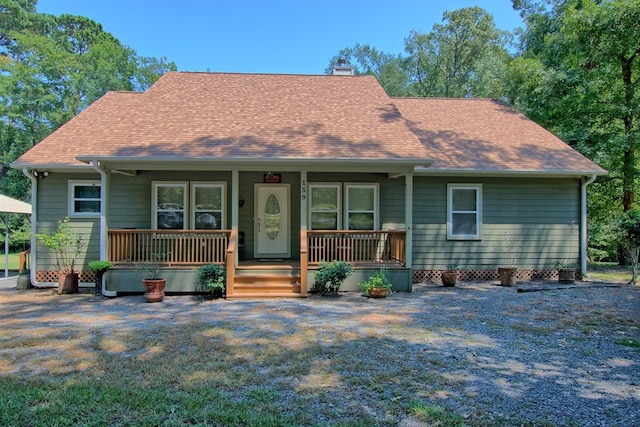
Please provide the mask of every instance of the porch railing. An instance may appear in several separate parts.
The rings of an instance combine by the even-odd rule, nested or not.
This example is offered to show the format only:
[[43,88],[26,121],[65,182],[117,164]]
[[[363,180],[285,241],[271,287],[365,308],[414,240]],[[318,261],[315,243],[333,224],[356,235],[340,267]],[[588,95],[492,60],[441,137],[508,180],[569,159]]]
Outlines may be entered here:
[[213,263],[225,264],[231,230],[149,230],[127,229],[110,229],[108,233],[109,239],[109,260],[115,266],[125,266],[137,263],[161,263],[169,267],[196,266]]
[[348,231],[307,231],[308,243],[307,248],[309,265],[315,265],[323,261],[339,260],[346,261],[352,264],[393,263],[405,265],[405,246],[406,232],[401,230],[395,231],[391,230],[383,231]]

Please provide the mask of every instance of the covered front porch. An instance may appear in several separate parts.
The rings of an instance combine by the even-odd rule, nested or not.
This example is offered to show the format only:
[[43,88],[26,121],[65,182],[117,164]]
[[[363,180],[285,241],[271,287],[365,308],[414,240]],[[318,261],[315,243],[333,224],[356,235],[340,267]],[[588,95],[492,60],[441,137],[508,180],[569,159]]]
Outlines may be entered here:
[[226,268],[227,298],[273,297],[305,297],[313,285],[314,273],[321,261],[339,260],[349,262],[354,268],[353,276],[345,286],[345,290],[356,290],[358,284],[380,268],[385,266],[397,283],[397,290],[409,290],[406,285],[410,280],[411,272],[406,266],[406,230],[357,231],[349,230],[315,231],[301,230],[299,253],[288,259],[242,259],[243,244],[236,230],[160,230],[110,229],[108,233],[109,258],[114,267],[109,274],[109,291],[129,292],[133,275],[139,275],[138,267],[141,263],[158,264],[167,278],[167,292],[197,291],[197,267],[208,264],[219,264]]
[[[131,164],[120,160],[101,159],[92,162],[100,177],[102,211],[100,215],[100,258],[110,260],[114,266],[108,274],[104,290],[107,295],[139,291],[142,272],[137,268],[142,263],[160,263],[167,281],[167,292],[198,292],[197,268],[207,264],[224,265],[227,278],[227,296],[233,298],[244,296],[306,296],[313,286],[315,270],[321,261],[348,261],[356,270],[343,289],[356,290],[359,284],[382,267],[387,267],[395,280],[396,290],[410,291],[412,284],[411,230],[413,201],[413,162],[401,161],[391,163],[362,161],[358,165],[327,162],[302,164],[272,161],[275,172],[264,169],[264,162],[244,162],[241,166],[228,163],[189,164],[190,170],[178,170],[180,163]],[[210,219],[205,228],[203,218]]]

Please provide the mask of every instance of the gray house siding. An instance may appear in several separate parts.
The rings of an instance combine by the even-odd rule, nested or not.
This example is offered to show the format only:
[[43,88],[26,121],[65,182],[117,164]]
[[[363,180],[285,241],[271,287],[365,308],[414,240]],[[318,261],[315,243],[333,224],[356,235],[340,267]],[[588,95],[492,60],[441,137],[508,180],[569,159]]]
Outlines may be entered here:
[[[557,261],[575,264],[579,263],[580,215],[580,180],[573,179],[486,178],[482,179],[441,177],[416,177],[414,182],[413,257],[415,270],[443,270],[448,263],[456,263],[463,270],[494,270],[500,265],[515,264],[520,270],[552,270]],[[447,240],[447,183],[465,183],[482,184],[483,203],[482,218],[482,233],[480,240]]]
[[363,173],[308,173],[308,180],[310,184],[317,183],[379,183],[380,210],[379,225],[381,228],[386,223],[404,224],[405,220],[405,182],[403,177],[395,179],[389,178],[387,174]]
[[[415,176],[414,180],[413,221],[413,269],[417,272],[431,272],[443,270],[448,263],[455,263],[464,271],[494,271],[499,266],[513,264],[522,270],[537,271],[552,270],[558,261],[577,265],[579,261],[580,221],[580,179],[524,178],[464,178]],[[141,171],[136,177],[112,173],[110,180],[108,227],[150,229],[152,221],[151,191],[153,181],[182,181],[193,182],[206,181],[227,182],[226,228],[231,228],[231,172]],[[308,183],[379,183],[379,226],[405,224],[405,178],[390,179],[387,174],[363,173],[328,173],[310,172],[307,176]],[[448,183],[482,184],[482,235],[478,240],[447,240],[447,187]],[[74,174],[53,173],[38,183],[38,217],[37,232],[54,231],[58,220],[68,215],[68,184],[70,180],[99,180],[98,173]],[[262,172],[240,172],[239,196],[245,201],[239,209],[239,230],[244,232],[244,259],[253,259],[254,220],[254,184],[264,182]],[[78,260],[77,269],[88,271],[88,262],[99,258],[99,218],[72,218],[73,228],[82,234],[87,250]],[[291,247],[293,260],[298,258],[300,245],[300,174],[296,172],[281,172],[282,182],[291,185]],[[43,271],[53,271],[53,259],[39,246],[35,269]],[[48,280],[39,281],[55,281],[51,274]]]
[[108,227],[113,228],[127,228],[150,229],[152,222],[152,183],[158,181],[172,182],[177,181],[194,183],[201,182],[228,182],[227,189],[227,205],[226,210],[227,222],[226,226],[230,229],[230,220],[231,210],[229,204],[231,197],[231,190],[230,186],[231,174],[227,172],[210,172],[202,171],[198,172],[174,171],[141,171],[135,176],[129,176],[115,173],[111,174],[110,201],[110,207],[108,215]]
[[[38,181],[37,203],[38,209],[37,216],[36,233],[47,233],[56,232],[58,225],[58,221],[69,215],[69,202],[68,185],[70,180],[99,180],[99,174],[70,174],[52,173],[47,177]],[[81,236],[83,244],[83,251],[76,261],[75,269],[79,271],[88,270],[88,262],[99,258],[99,218],[71,218],[72,229]],[[37,241],[35,271],[52,272],[39,277],[39,281],[52,282],[57,281],[55,269],[55,257]]]

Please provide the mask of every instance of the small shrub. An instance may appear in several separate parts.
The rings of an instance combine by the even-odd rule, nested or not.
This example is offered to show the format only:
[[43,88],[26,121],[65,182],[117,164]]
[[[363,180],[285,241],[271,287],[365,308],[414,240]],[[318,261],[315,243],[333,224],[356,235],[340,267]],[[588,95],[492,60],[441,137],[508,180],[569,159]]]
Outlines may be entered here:
[[344,261],[337,261],[335,260],[330,262],[321,262],[314,276],[315,280],[313,291],[322,294],[330,294],[337,295],[341,285],[352,272],[353,270],[352,266],[348,263]]
[[207,264],[198,269],[199,279],[199,283],[204,291],[208,293],[213,298],[223,297],[225,295],[226,287],[226,275],[224,270],[220,265],[214,264]]

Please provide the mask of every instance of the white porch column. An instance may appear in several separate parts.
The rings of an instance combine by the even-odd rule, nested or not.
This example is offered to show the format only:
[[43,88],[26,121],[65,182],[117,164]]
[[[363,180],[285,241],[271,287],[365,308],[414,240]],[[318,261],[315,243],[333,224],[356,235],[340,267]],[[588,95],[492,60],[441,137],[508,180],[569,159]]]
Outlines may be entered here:
[[308,193],[308,189],[307,172],[308,171],[304,170],[300,172],[301,195],[300,200],[300,226],[301,230],[308,230],[308,220],[307,207],[309,194]]
[[[109,260],[108,220],[109,203],[110,199],[109,195],[110,191],[110,175],[102,165],[97,160],[93,160],[92,165],[95,170],[100,174],[101,195],[100,230],[100,260]],[[115,297],[118,292],[106,290],[104,277],[103,275],[102,286],[102,295],[110,297]]]
[[[236,235],[238,231],[239,217],[239,171],[236,169],[232,170],[231,205],[231,230],[235,230]],[[238,265],[239,256],[239,252],[237,249],[235,252],[235,265]]]
[[405,221],[406,239],[405,243],[406,265],[407,268],[412,268],[412,242],[413,228],[412,224],[413,218],[413,172],[405,174]]

